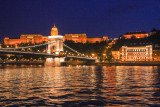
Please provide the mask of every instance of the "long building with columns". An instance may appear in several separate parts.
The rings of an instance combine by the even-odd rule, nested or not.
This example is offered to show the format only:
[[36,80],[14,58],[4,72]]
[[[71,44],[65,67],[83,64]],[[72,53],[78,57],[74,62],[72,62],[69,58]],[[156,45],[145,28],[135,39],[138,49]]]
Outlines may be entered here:
[[160,61],[160,30],[152,30],[150,34],[152,34],[146,38],[147,37],[143,38],[135,38],[137,37],[130,39],[121,39],[121,38],[117,41],[116,45],[112,47],[112,54],[114,61],[130,61],[128,62],[135,61]]
[[[5,37],[4,40],[4,44],[7,45],[13,45],[23,43],[37,43],[48,42],[48,37],[50,36],[44,36],[40,34],[22,34],[19,39],[12,39],[8,37]],[[104,41],[108,41],[108,37],[107,36],[103,36],[101,39],[101,37],[91,38],[87,38],[87,35],[85,34],[65,34],[65,36],[63,36],[63,42],[65,42],[67,40],[71,40],[75,42],[76,43],[85,43],[89,42],[90,43],[94,43]],[[52,36],[53,35],[58,35],[58,29],[54,24],[54,27],[52,27],[50,35]]]
[[[19,39],[10,39],[9,37],[5,37],[4,40],[4,44],[7,45],[13,45],[23,43],[41,43],[45,41],[46,42],[48,42],[48,36],[44,36],[40,34],[22,34]],[[50,33],[51,37],[53,35],[58,35],[58,30],[56,26],[54,24],[54,27],[52,27],[51,31],[51,35]]]
[[152,51],[152,45],[148,45],[144,46],[138,46],[134,47],[122,46],[122,53],[121,51],[122,55],[122,61],[151,61],[152,59],[152,53],[153,49]]
[[94,43],[104,41],[108,41],[108,37],[107,36],[99,37],[87,37],[87,35],[83,33],[84,34],[65,34],[64,39],[64,41],[69,40],[71,40],[75,42],[75,43],[79,43],[77,42],[82,43],[88,43],[86,42],[90,43]]

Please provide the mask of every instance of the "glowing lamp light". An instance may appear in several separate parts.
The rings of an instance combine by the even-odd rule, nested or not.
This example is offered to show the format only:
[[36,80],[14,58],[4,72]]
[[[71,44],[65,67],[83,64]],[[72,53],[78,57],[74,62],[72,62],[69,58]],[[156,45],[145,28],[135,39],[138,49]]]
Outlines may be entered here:
[[106,54],[103,54],[104,57]]
[[66,60],[64,58],[60,58],[60,62],[64,62]]
[[56,49],[56,51],[59,51],[59,49]]
[[93,57],[96,55],[93,53],[90,55]]
[[49,50],[46,52],[49,54],[51,54],[51,51]]
[[57,35],[55,36],[48,36],[49,39],[54,38],[63,38],[63,36],[61,35]]
[[58,53],[60,52],[55,52],[56,55],[60,54]]

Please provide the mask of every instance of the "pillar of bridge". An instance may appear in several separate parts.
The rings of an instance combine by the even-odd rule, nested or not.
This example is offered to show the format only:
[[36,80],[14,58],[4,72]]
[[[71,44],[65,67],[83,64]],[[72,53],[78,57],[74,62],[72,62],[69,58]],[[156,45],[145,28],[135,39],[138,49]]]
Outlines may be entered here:
[[63,51],[63,36],[58,35],[54,36],[56,35],[52,36],[48,36],[48,40],[49,42],[47,50],[47,53],[51,54],[52,51],[50,51],[54,48],[53,47],[55,48],[55,53],[58,53],[59,55],[59,52]]
[[47,49],[47,53],[50,54],[51,54],[51,45],[53,45],[49,43]]
[[60,45],[59,48],[60,51],[64,51],[63,48],[63,40],[62,38],[59,42]]
[[63,39],[56,39],[56,46],[55,44],[56,51],[60,51],[58,52],[63,51]]
[[46,58],[45,65],[46,66],[61,66],[61,64],[65,61],[65,57],[57,57],[53,58]]

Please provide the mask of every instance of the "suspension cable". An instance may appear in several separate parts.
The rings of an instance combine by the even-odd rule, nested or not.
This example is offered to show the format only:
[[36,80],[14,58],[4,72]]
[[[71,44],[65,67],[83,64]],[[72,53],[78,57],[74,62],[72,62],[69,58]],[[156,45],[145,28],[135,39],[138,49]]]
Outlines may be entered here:
[[26,48],[39,47],[41,46],[51,44],[56,42],[54,41],[52,42],[50,42],[43,44],[30,46],[21,47],[15,48],[0,48],[0,50],[3,50],[8,49],[6,50],[15,49],[20,49],[24,48],[25,49]]
[[81,55],[81,53],[71,48],[65,44],[63,44],[63,46],[68,48],[74,52]]

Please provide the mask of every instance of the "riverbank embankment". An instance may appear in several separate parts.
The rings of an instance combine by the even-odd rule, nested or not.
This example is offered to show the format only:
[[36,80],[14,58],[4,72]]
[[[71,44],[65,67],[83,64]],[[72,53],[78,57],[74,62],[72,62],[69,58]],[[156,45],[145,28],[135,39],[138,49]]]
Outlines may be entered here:
[[5,64],[14,65],[44,65],[45,61],[4,61],[0,62],[1,65],[7,65]]
[[151,61],[152,62],[117,62],[107,63],[99,62],[94,64],[94,65],[101,66],[160,66],[160,61],[155,62]]
[[[160,66],[160,61],[155,62],[151,61],[153,62],[114,62],[110,63],[100,62],[95,63],[91,62],[93,63],[88,63],[81,61],[66,61],[64,65],[66,66],[70,65],[74,66],[79,65],[89,65],[104,66]],[[0,61],[0,65],[2,65],[2,66],[7,64],[10,65],[45,65],[45,61],[2,61],[1,63]]]

